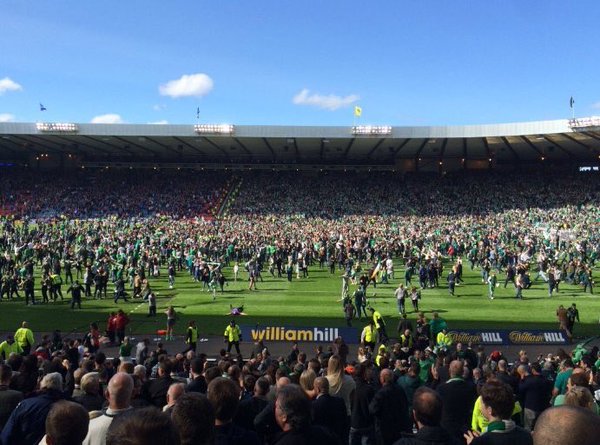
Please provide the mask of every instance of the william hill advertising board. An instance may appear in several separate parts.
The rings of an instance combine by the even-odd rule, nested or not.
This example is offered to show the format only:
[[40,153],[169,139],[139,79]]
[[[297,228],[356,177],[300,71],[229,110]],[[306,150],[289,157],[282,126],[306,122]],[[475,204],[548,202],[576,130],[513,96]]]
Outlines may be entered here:
[[282,326],[255,326],[241,325],[242,336],[244,340],[253,342],[258,341],[273,342],[271,341],[310,342],[332,343],[336,338],[341,336],[347,344],[358,344],[359,336],[356,328],[340,327],[304,327]]
[[561,345],[569,344],[566,334],[562,331],[558,330],[498,330],[494,331],[466,330],[452,330],[448,332],[454,343],[469,343],[487,345]]

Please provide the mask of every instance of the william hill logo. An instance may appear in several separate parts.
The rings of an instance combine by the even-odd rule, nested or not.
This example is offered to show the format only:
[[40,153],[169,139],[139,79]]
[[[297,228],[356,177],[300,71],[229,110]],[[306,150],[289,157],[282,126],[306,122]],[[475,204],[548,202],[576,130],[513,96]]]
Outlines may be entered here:
[[333,342],[339,335],[339,328],[302,328],[280,327],[266,327],[261,329],[251,329],[251,335],[252,341],[297,341],[320,342]]
[[468,344],[468,343],[481,344],[503,344],[504,340],[500,332],[493,332],[489,331],[485,332],[452,331],[451,331],[449,333],[454,343],[459,343],[457,342]]
[[559,344],[568,342],[567,340],[562,332],[558,331],[550,332],[539,332],[533,333],[525,331],[526,332],[517,331],[513,331],[509,333],[509,338],[512,343],[521,344],[540,344],[547,343],[554,344],[559,343]]

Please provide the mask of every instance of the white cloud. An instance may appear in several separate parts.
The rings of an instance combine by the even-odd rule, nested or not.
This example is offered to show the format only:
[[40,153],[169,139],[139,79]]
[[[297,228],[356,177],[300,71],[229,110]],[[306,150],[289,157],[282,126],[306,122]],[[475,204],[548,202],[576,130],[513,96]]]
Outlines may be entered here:
[[19,91],[23,89],[21,85],[15,82],[11,79],[8,77],[4,77],[6,78],[0,79],[0,95],[7,91]]
[[150,122],[147,124],[156,125],[167,125],[169,122],[166,120],[160,120],[158,121],[154,122]]
[[152,109],[155,111],[161,111],[167,108],[166,105],[160,104],[156,104],[152,106]]
[[13,114],[7,113],[0,113],[0,122],[10,122],[14,121],[15,117]]
[[354,94],[349,95],[344,97],[331,94],[330,95],[310,94],[309,89],[304,89],[293,97],[293,103],[297,105],[307,105],[325,109],[332,111],[336,110],[340,108],[347,107],[359,100],[359,96]]
[[600,109],[600,101],[597,102],[591,105],[591,108],[596,109]]
[[176,98],[192,96],[201,97],[209,93],[213,88],[213,80],[207,75],[203,73],[199,73],[195,74],[186,74],[175,80],[171,80],[166,83],[159,86],[159,91],[161,95]]
[[96,116],[91,120],[91,123],[96,124],[119,124],[124,123],[124,122],[119,114],[118,114],[111,113],[107,114]]

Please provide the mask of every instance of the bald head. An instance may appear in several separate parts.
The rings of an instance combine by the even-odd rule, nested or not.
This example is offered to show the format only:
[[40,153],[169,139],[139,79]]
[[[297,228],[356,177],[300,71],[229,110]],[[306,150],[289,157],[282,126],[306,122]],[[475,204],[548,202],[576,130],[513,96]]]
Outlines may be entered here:
[[168,406],[173,406],[179,397],[180,397],[184,394],[185,390],[185,385],[182,383],[173,383],[175,384],[171,384],[168,390],[167,395],[167,402]]
[[459,360],[455,360],[450,363],[449,368],[450,377],[453,378],[459,377],[463,377],[464,367],[463,362]]
[[314,382],[314,387],[318,394],[329,394],[329,382],[326,377],[317,377]]
[[391,384],[394,382],[394,377],[393,372],[389,369],[383,369],[380,373],[380,382],[383,386]]
[[534,445],[594,445],[598,443],[598,438],[600,435],[600,417],[588,409],[565,405],[545,410],[537,420],[533,436]]
[[124,409],[130,406],[132,394],[134,387],[134,383],[132,378],[129,374],[122,372],[118,372],[109,381],[107,389],[107,397],[109,401],[109,407],[112,409]]

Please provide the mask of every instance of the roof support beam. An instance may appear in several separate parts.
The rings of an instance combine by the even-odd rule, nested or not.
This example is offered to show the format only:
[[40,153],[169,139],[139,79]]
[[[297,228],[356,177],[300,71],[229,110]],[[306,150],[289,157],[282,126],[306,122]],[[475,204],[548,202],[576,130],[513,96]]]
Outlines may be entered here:
[[138,148],[155,156],[157,156],[160,154],[155,151],[143,146],[142,145],[131,142],[129,142],[121,137],[115,136],[115,140],[116,139],[122,142],[128,146],[133,146]]
[[383,138],[379,140],[375,145],[369,152],[367,155],[367,158],[370,159],[373,154],[383,143],[386,139],[387,138]]
[[415,155],[415,158],[418,159],[419,159],[422,151],[428,142],[430,140],[427,138],[425,138],[421,144]]
[[576,157],[574,155],[559,144],[544,135],[539,136],[541,137],[546,141],[558,148],[562,151],[568,156],[570,160],[572,160]]
[[231,162],[231,158],[230,157],[224,149],[223,149],[214,142],[207,137],[202,137],[203,141],[204,140],[223,154],[224,157],[227,158],[228,162]]
[[527,137],[523,136],[521,136],[520,139],[524,141],[526,144],[540,155],[540,157],[543,157],[544,155]]
[[398,146],[398,148],[393,151],[393,156],[395,159],[398,154],[398,153],[413,139],[407,138]]
[[204,155],[204,151],[203,153],[201,150],[182,139],[178,137],[174,137],[174,139],[182,145],[184,145],[190,148],[194,151],[199,154]]
[[501,139],[504,143],[509,149],[513,155],[515,161],[520,161],[520,157],[518,155],[516,151],[512,146],[506,137],[501,137]]
[[274,150],[268,141],[268,139],[263,137],[262,139],[265,144],[271,153],[272,157],[272,160],[275,161],[276,157],[275,151]]
[[351,138],[344,152],[344,159],[345,161],[348,157],[350,150],[356,139],[357,138]]
[[[593,152],[594,152],[594,149],[590,146],[580,141],[565,133],[562,134],[562,135],[571,141],[587,149],[588,151]],[[595,136],[590,136],[593,137]]]
[[[90,136],[82,136],[92,141],[97,144],[99,143],[100,144],[105,145],[109,147],[114,150],[121,150],[125,151],[128,155],[133,156],[135,156],[133,152],[125,148],[116,146],[107,142],[100,140]],[[94,148],[104,153],[105,155],[110,156],[115,156],[116,153],[113,151],[109,151],[95,147]]]

